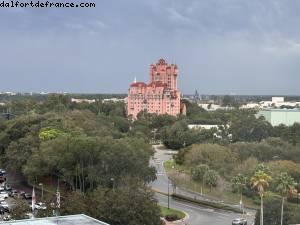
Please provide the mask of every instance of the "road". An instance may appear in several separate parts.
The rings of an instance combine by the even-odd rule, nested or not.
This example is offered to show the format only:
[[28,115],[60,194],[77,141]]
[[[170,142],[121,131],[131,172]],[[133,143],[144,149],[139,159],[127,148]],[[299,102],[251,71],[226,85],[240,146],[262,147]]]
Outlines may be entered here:
[[[233,219],[239,218],[243,215],[226,211],[202,207],[191,203],[179,201],[174,199],[170,198],[170,207],[176,209],[186,212],[188,215],[188,219],[182,224],[195,225],[205,225],[209,224],[220,225],[230,225]],[[168,178],[164,169],[163,165],[164,161],[168,160],[172,158],[172,154],[168,154],[170,151],[156,149],[158,148],[155,145],[156,152],[154,158],[150,163],[152,165],[156,167],[157,173],[157,180],[152,183],[152,188],[161,192],[168,193]],[[166,195],[158,194],[157,192],[156,197],[161,205],[167,206],[168,199]],[[253,216],[247,216],[248,224],[253,224]],[[181,192],[185,194],[190,194],[183,190],[177,189],[177,193]],[[170,193],[172,192],[172,188],[170,185],[169,188]]]

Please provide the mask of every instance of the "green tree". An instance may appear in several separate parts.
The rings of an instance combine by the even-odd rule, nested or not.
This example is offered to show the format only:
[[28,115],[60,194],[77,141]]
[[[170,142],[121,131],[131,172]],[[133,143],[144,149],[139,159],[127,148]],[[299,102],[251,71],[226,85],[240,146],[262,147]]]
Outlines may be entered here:
[[233,188],[237,188],[240,195],[240,204],[242,208],[243,206],[243,191],[245,188],[247,184],[248,180],[248,178],[242,174],[239,173],[239,174],[233,177],[231,181],[231,182],[233,186]]
[[222,104],[224,106],[229,106],[233,107],[238,105],[233,96],[226,95],[223,97]]
[[266,164],[262,163],[258,164],[255,168],[255,171],[253,172],[259,172],[260,171],[265,173],[266,174],[270,174],[270,169]]
[[257,171],[251,178],[251,183],[252,185],[257,191],[260,196],[261,200],[260,219],[260,225],[263,225],[264,220],[263,215],[263,196],[266,189],[269,185],[269,182],[273,179],[269,175],[262,171]]
[[232,119],[231,121],[231,125],[229,130],[232,135],[232,141],[235,142],[242,141],[247,142],[260,141],[271,136],[273,129],[272,125],[265,120],[265,119],[261,117],[256,119],[255,114],[257,112],[246,110],[239,110],[234,114]]
[[190,146],[186,152],[184,158],[184,164],[187,166],[192,166],[190,167],[196,166],[200,164],[204,164],[208,165],[211,169],[218,171],[219,174],[226,177],[230,177],[231,172],[232,172],[236,165],[235,166],[236,160],[237,158],[235,153],[233,153],[230,149],[225,146],[221,146],[216,144],[196,144],[191,146]]
[[276,181],[277,185],[277,191],[281,194],[282,198],[281,211],[281,223],[279,224],[283,225],[283,217],[284,203],[285,199],[289,193],[295,193],[296,191],[295,186],[297,185],[293,178],[290,176],[285,172],[286,173],[282,173],[277,177]]
[[191,171],[191,175],[193,180],[200,182],[201,182],[201,196],[203,193],[204,179],[205,175],[209,170],[209,166],[208,166],[204,164],[201,164],[197,166],[192,168]]
[[210,191],[213,189],[211,188],[217,186],[217,185],[219,177],[218,173],[214,170],[209,169],[205,174],[204,177],[205,183],[210,187]]
[[122,225],[126,224],[131,225],[138,225],[142,224],[147,225],[162,225],[160,218],[160,211],[153,193],[149,188],[138,181],[139,180],[128,180],[123,182],[124,185],[112,189],[99,187],[93,191],[85,195],[74,192],[68,195],[62,204],[61,212],[64,215],[83,213],[110,224],[118,225]]
[[25,219],[27,217],[26,214],[31,211],[30,210],[29,206],[27,202],[18,198],[17,198],[12,208],[11,209],[10,214],[12,218],[12,219],[16,220]]
[[[264,211],[264,223],[268,225],[278,225],[280,224],[281,214],[281,203],[279,199],[266,199],[264,206],[265,210]],[[291,222],[291,216],[288,207],[285,207],[284,210],[284,216],[283,225],[295,224],[298,222],[292,223]],[[261,214],[260,210],[257,210],[255,218],[255,225],[261,225],[261,219],[260,221],[261,215]]]
[[46,127],[48,128],[44,128],[40,131],[39,136],[39,138],[43,141],[53,139],[60,136],[66,134],[60,130],[53,128]]

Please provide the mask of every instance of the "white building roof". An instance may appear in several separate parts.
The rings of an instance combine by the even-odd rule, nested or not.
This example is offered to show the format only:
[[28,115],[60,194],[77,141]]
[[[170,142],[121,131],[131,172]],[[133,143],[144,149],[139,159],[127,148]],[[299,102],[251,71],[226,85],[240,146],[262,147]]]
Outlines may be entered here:
[[38,218],[32,219],[20,220],[3,222],[0,224],[13,225],[58,225],[56,224],[63,225],[71,225],[75,224],[82,225],[110,225],[83,214],[78,215],[63,216],[55,217]]

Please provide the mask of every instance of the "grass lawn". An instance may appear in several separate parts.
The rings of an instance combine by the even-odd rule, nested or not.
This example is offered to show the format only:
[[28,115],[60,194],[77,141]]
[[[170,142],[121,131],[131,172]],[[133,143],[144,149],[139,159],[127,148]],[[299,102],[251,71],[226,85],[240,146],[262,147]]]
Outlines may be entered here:
[[166,207],[160,206],[161,213],[161,217],[164,217],[172,215],[176,215],[176,216],[178,219],[179,220],[184,218],[185,217],[185,213],[182,213],[184,212],[177,210],[169,208],[171,209],[169,209]]

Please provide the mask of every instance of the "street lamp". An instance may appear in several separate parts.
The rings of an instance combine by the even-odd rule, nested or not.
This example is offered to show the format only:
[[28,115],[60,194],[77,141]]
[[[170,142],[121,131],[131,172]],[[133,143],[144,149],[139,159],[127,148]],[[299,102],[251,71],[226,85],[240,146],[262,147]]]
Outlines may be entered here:
[[170,181],[168,176],[168,208],[169,210],[169,203],[170,205],[169,198],[169,188],[170,182],[169,181]]
[[112,186],[114,192],[115,187],[114,178],[109,179],[112,181]]
[[39,187],[40,185],[42,189],[42,197],[41,198],[43,203],[44,196],[43,183],[39,183]]

